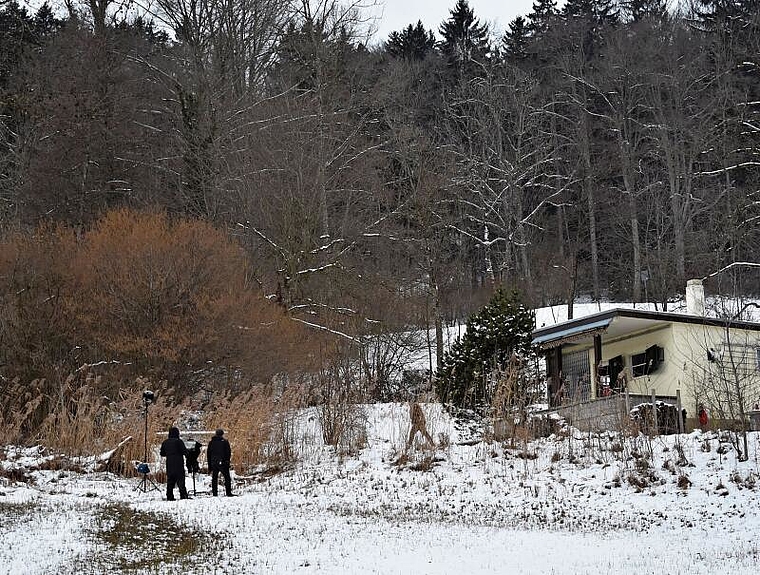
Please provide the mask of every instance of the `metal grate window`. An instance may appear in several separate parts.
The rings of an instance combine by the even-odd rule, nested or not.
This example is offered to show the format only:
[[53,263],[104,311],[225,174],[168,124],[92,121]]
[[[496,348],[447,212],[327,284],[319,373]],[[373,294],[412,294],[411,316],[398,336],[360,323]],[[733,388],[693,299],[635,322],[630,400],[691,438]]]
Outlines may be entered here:
[[591,384],[590,369],[589,350],[584,350],[565,354],[562,358],[562,365],[563,369],[562,378],[562,403],[572,403],[589,400],[591,397]]

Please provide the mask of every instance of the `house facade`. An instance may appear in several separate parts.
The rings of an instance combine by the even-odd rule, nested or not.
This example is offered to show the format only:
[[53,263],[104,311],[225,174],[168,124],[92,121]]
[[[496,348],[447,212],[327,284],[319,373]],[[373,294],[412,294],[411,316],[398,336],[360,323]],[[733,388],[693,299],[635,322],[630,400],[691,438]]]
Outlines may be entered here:
[[700,403],[716,418],[736,420],[760,403],[760,323],[705,317],[701,282],[691,280],[692,295],[687,290],[687,314],[660,312],[632,309],[614,309],[533,331],[533,341],[543,351],[546,362],[549,407],[555,409],[611,398],[626,397],[626,408],[655,399],[676,405],[695,418]]

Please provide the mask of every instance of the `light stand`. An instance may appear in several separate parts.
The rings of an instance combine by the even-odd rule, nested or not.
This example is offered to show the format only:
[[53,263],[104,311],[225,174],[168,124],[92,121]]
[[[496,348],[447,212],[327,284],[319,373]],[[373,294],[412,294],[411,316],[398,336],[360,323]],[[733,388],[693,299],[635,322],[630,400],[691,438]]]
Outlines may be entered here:
[[156,484],[148,475],[150,473],[150,469],[147,463],[147,444],[148,422],[148,407],[155,399],[155,394],[151,391],[147,390],[143,392],[144,416],[144,455],[143,462],[136,467],[137,471],[143,475],[142,479],[139,484],[135,487],[135,490],[139,490],[144,493],[151,489],[160,490]]

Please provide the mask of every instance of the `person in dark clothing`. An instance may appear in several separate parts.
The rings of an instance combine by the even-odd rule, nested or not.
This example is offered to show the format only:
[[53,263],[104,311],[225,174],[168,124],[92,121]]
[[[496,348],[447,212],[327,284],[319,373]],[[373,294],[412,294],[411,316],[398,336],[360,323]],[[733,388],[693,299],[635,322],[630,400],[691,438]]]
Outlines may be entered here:
[[229,442],[223,436],[225,432],[221,429],[217,429],[215,435],[210,441],[207,448],[208,467],[212,475],[212,495],[217,497],[218,491],[218,476],[221,471],[225,481],[225,491],[227,496],[232,496],[230,470],[231,450]]
[[179,489],[180,499],[189,499],[185,485],[184,458],[187,454],[187,449],[184,442],[180,438],[179,428],[171,427],[168,433],[168,438],[161,444],[160,453],[161,457],[166,457],[167,481],[167,500],[174,501],[174,490],[175,484]]

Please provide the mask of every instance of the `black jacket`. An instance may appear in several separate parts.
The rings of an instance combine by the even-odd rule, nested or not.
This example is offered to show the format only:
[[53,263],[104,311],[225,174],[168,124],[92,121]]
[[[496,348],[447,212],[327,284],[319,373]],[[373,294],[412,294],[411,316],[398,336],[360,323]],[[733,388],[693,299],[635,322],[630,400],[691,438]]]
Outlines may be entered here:
[[168,438],[162,444],[160,450],[160,455],[166,458],[166,466],[168,475],[184,476],[184,457],[187,453],[187,449],[184,443],[179,437],[179,431],[176,427],[172,427],[169,431]]
[[218,435],[211,438],[207,448],[207,456],[209,469],[212,469],[216,467],[227,467],[230,465],[231,453],[230,443],[223,437]]

